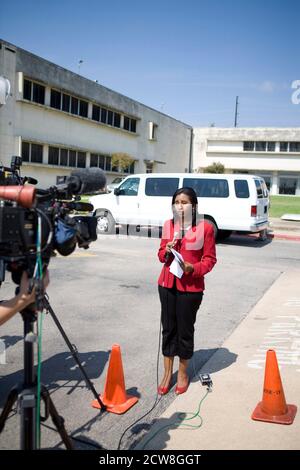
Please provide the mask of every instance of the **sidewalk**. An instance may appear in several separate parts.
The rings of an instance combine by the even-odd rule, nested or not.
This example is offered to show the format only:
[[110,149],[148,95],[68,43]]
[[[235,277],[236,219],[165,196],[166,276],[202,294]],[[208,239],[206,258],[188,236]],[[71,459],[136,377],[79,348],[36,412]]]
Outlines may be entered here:
[[[175,450],[232,450],[245,449],[272,450],[277,449],[300,450],[300,296],[299,292],[300,278],[300,270],[292,270],[280,275],[279,277],[229,338],[204,366],[200,373],[210,373],[213,381],[213,391],[208,394],[201,407],[200,414],[203,419],[202,426],[197,429],[185,428],[175,423],[179,413],[186,413],[188,418],[197,411],[200,401],[207,391],[195,378],[186,393],[177,397],[171,405],[152,427],[136,449]],[[293,404],[299,407],[293,425],[283,425],[252,421],[251,415],[257,404],[262,399],[264,375],[265,355],[267,349],[275,349],[280,369],[281,378],[287,404]],[[223,352],[225,348],[237,357],[237,361],[228,366],[224,361]],[[196,426],[201,424],[201,418],[197,417],[184,423]],[[163,428],[162,432],[156,433]]]
[[296,221],[286,221],[279,218],[269,218],[270,224],[268,232],[268,238],[283,239],[298,241],[300,241],[300,222]]
[[[272,239],[278,239],[294,241],[300,241],[300,221],[285,221],[279,218],[269,218],[269,227],[267,231],[267,238]],[[253,238],[260,238],[259,232],[254,234],[242,235],[243,236],[247,236]],[[241,233],[238,234],[241,235]]]

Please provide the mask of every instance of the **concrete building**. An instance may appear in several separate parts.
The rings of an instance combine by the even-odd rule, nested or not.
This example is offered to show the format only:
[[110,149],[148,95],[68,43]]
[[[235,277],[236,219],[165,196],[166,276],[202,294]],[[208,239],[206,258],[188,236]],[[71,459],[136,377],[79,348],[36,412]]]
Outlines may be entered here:
[[199,168],[203,169],[215,162],[221,162],[225,167],[225,172],[230,172],[256,174],[264,177],[271,194],[289,194],[300,195],[300,128],[221,128],[212,127],[208,128],[194,128],[193,161],[192,167],[194,171]]
[[[0,39],[0,74],[11,82],[11,94],[6,105],[0,108],[0,164],[9,167],[12,155],[21,155],[23,159],[22,174],[38,178],[40,187],[47,187],[56,183],[56,175],[68,175],[72,169],[96,166],[105,169],[108,183],[121,174],[144,172],[183,172],[188,170],[191,159],[191,140],[192,130],[190,126],[153,109],[28,52]],[[117,163],[112,156],[121,153],[129,155],[132,160],[125,169]]]

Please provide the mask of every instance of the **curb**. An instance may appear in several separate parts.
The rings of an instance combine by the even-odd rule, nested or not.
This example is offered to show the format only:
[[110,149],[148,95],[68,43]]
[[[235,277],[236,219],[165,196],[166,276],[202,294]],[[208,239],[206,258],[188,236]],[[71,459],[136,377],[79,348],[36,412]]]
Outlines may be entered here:
[[[292,241],[296,241],[300,242],[300,235],[294,235],[275,233],[268,233],[267,236],[268,239],[279,239]],[[255,233],[253,234],[238,234],[238,236],[247,237],[254,239],[259,239],[259,236]]]
[[274,239],[284,239],[294,241],[300,241],[300,234],[299,236],[295,235],[291,235],[283,234],[277,233],[279,234],[269,234],[268,233],[267,238]]

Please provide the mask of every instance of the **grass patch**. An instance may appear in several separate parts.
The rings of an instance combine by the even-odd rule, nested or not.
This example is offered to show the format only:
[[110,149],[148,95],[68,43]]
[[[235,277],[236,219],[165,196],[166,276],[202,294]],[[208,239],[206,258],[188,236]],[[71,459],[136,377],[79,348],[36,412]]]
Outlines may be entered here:
[[300,196],[270,196],[270,205],[269,216],[271,217],[280,218],[282,215],[287,213],[300,214]]

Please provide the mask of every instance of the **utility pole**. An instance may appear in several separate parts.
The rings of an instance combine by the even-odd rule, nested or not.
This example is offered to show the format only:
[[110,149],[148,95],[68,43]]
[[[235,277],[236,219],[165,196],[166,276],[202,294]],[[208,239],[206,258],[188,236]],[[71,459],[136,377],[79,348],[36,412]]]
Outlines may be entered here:
[[239,106],[238,98],[240,97],[236,96],[235,112],[235,116],[234,127],[237,127],[237,123],[238,109],[238,104]]

